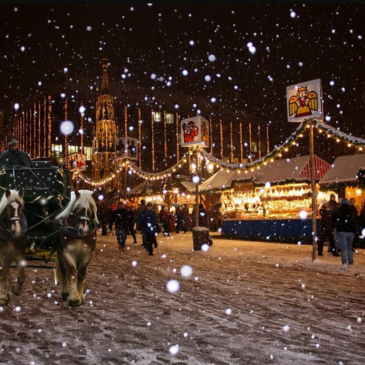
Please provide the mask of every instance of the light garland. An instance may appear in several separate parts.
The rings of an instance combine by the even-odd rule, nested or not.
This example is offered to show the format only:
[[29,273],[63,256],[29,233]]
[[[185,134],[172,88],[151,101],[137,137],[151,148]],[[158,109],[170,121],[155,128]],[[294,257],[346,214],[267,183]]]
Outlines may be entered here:
[[51,157],[52,155],[52,132],[51,134],[52,128],[52,117],[51,119],[52,113],[52,104],[51,95],[48,96],[47,113],[47,119],[48,123],[47,130],[47,146],[46,155],[47,157]]

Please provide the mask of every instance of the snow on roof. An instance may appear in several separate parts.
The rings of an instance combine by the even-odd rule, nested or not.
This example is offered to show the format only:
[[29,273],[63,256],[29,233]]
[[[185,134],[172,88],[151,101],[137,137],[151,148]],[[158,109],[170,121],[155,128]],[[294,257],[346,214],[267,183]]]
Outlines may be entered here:
[[319,184],[323,184],[343,182],[357,181],[358,177],[358,173],[365,165],[365,155],[352,155],[340,156],[336,158],[330,168],[319,182]]
[[265,184],[266,182],[275,183],[284,182],[288,180],[292,180],[303,181],[308,180],[309,176],[303,176],[303,171],[310,160],[310,155],[300,157],[276,160],[259,169],[254,171],[255,181],[256,184]]
[[[234,170],[227,171],[226,169],[222,169],[212,176],[199,186],[199,191],[220,190],[231,188],[234,182],[253,181],[255,185],[262,185],[268,182],[277,184],[282,182],[289,181],[304,182],[310,180],[310,172],[309,167],[310,159],[310,155],[295,157],[297,158],[280,159],[254,170],[254,171],[246,173],[244,171]],[[327,169],[330,165],[325,161],[314,155],[316,165],[317,175],[319,174],[319,169]]]

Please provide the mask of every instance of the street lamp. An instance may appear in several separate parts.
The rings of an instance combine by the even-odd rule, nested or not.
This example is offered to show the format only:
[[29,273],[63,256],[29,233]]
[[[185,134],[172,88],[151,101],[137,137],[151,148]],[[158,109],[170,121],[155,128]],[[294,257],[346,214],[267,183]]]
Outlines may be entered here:
[[196,188],[195,194],[196,196],[196,211],[195,222],[196,222],[195,226],[199,226],[199,209],[198,202],[199,190],[198,186],[200,182],[200,178],[199,175],[194,175],[192,178],[192,182],[195,184]]

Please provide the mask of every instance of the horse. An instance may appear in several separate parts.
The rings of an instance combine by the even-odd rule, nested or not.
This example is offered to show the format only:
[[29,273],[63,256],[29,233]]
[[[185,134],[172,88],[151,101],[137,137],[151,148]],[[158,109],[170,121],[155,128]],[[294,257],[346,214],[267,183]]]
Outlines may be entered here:
[[26,261],[25,259],[27,224],[26,218],[23,212],[24,204],[23,198],[24,196],[24,189],[14,190],[7,188],[4,193],[0,201],[0,306],[8,306],[10,299],[7,284],[7,279],[12,262],[16,262],[18,271],[17,278],[17,283],[12,288],[12,292],[16,297],[21,294],[26,275],[25,274]]
[[88,190],[78,190],[68,203],[55,217],[54,229],[58,229],[59,233],[56,242],[57,256],[55,260],[56,266],[56,274],[60,280],[58,285],[62,284],[62,300],[67,300],[70,307],[74,307],[79,306],[84,303],[86,283],[85,280],[87,268],[92,258],[96,245],[96,229],[99,222],[97,216],[97,208],[93,194],[95,192]]

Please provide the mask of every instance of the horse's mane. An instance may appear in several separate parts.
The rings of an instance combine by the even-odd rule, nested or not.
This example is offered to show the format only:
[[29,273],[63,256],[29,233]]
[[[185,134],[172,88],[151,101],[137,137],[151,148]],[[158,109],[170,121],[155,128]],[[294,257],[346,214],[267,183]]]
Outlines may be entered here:
[[7,199],[5,192],[4,193],[0,201],[0,214],[2,214],[4,210],[9,203],[16,202],[23,204],[23,199],[18,195],[18,191],[16,190],[10,190],[11,194]]
[[94,219],[96,223],[100,223],[99,222],[97,218],[97,207],[95,202],[92,196],[93,192],[94,191],[86,190],[79,190],[80,195],[78,199],[77,199],[76,195],[73,196],[69,203],[63,211],[56,216],[56,219],[69,217],[69,216],[77,206],[88,207],[93,211],[94,215]]

